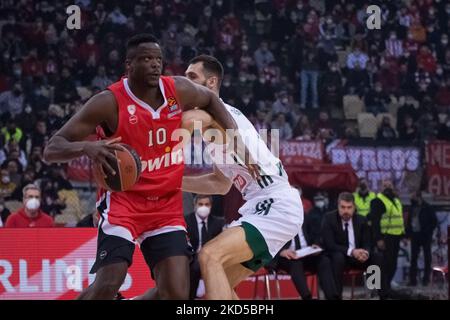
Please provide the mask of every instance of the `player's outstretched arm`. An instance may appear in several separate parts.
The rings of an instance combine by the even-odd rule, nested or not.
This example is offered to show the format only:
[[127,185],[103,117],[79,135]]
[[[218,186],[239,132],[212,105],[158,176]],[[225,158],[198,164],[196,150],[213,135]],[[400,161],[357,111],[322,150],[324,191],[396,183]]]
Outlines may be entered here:
[[83,155],[87,155],[97,164],[103,164],[110,173],[114,174],[114,170],[109,165],[106,160],[107,157],[114,159],[111,151],[116,150],[123,150],[123,147],[117,144],[120,140],[120,137],[109,141],[104,140],[100,141],[82,141],[95,131],[96,126],[103,122],[110,123],[117,117],[117,106],[113,94],[107,90],[94,96],[50,139],[44,151],[44,160],[47,162],[66,162]]
[[214,172],[195,176],[183,176],[182,189],[186,192],[190,192],[198,194],[203,194],[210,195],[219,194],[224,195],[228,193],[231,187],[232,182],[227,178],[214,166]]

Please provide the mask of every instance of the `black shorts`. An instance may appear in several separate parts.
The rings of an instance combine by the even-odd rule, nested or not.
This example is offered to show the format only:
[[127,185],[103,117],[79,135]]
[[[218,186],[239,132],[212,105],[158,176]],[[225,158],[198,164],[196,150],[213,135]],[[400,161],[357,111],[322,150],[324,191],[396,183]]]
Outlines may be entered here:
[[[158,263],[166,258],[174,256],[187,256],[190,260],[194,252],[187,239],[187,235],[185,231],[174,231],[165,233],[146,238],[142,243],[140,247],[142,253],[147,264],[150,268],[153,277],[154,279],[153,270]],[[135,248],[135,244],[123,238],[117,236],[105,234],[100,227],[99,231],[96,260],[89,273],[96,273],[102,267],[111,264],[125,261],[130,268]]]

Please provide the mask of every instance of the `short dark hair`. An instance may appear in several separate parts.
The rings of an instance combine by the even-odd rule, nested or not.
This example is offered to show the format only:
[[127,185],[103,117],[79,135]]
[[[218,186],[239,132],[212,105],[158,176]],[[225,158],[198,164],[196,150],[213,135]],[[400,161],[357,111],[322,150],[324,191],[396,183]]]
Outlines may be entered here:
[[354,203],[354,195],[352,193],[348,192],[343,192],[339,194],[338,199],[338,204],[341,201],[351,202]]
[[142,33],[133,36],[127,41],[126,48],[127,54],[130,49],[132,49],[137,47],[142,43],[154,43],[158,44],[158,41],[156,37],[151,34],[147,33]]
[[218,82],[219,86],[220,86],[224,76],[224,70],[223,66],[220,62],[219,60],[212,56],[204,54],[197,56],[190,60],[189,64],[195,64],[201,62],[203,63],[203,66],[206,71],[213,74],[217,76],[219,81]]
[[194,196],[194,205],[197,204],[198,200],[206,198],[208,198],[212,206],[213,200],[211,195],[209,195],[198,194]]

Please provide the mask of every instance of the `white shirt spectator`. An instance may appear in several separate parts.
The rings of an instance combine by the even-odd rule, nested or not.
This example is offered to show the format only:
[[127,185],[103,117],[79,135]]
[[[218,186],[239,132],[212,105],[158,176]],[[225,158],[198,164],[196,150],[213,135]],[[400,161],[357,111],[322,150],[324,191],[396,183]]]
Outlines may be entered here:
[[402,41],[397,39],[398,38],[391,38],[385,41],[386,51],[386,52],[388,56],[398,57],[402,56],[404,51],[403,49],[403,45]]
[[354,51],[349,54],[347,58],[347,67],[350,69],[354,69],[358,64],[361,69],[365,69],[368,61],[368,56],[364,53],[360,51]]
[[282,140],[286,140],[291,139],[293,135],[292,130],[289,124],[290,123],[285,122],[284,124],[278,124],[277,121],[273,121],[271,125],[272,134],[273,134],[273,130],[276,129],[279,131],[279,139]]
[[258,70],[262,71],[264,67],[268,66],[271,62],[275,61],[275,59],[271,51],[269,50],[267,50],[265,51],[260,48],[258,48],[255,52],[254,54],[255,62],[258,68]]
[[0,94],[0,113],[9,112],[13,116],[20,114],[23,110],[24,99],[24,95],[22,94],[16,95],[11,91],[6,91]]
[[108,16],[108,18],[113,24],[124,25],[127,23],[127,19],[125,15],[119,10],[121,9],[115,9],[115,10],[111,12]]

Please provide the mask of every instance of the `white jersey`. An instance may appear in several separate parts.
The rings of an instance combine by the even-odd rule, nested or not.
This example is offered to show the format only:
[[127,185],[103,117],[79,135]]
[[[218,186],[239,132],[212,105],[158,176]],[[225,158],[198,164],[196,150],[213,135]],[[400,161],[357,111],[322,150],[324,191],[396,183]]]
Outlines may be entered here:
[[213,164],[229,179],[233,182],[235,186],[242,194],[244,199],[247,200],[276,191],[278,192],[286,188],[291,188],[288,179],[286,172],[284,170],[280,159],[273,155],[252,124],[239,110],[225,103],[226,108],[235,121],[239,130],[240,136],[252,157],[259,166],[261,170],[261,179],[256,182],[249,173],[242,160],[238,158],[234,152],[224,152],[228,149],[223,145],[211,143],[207,146]]

